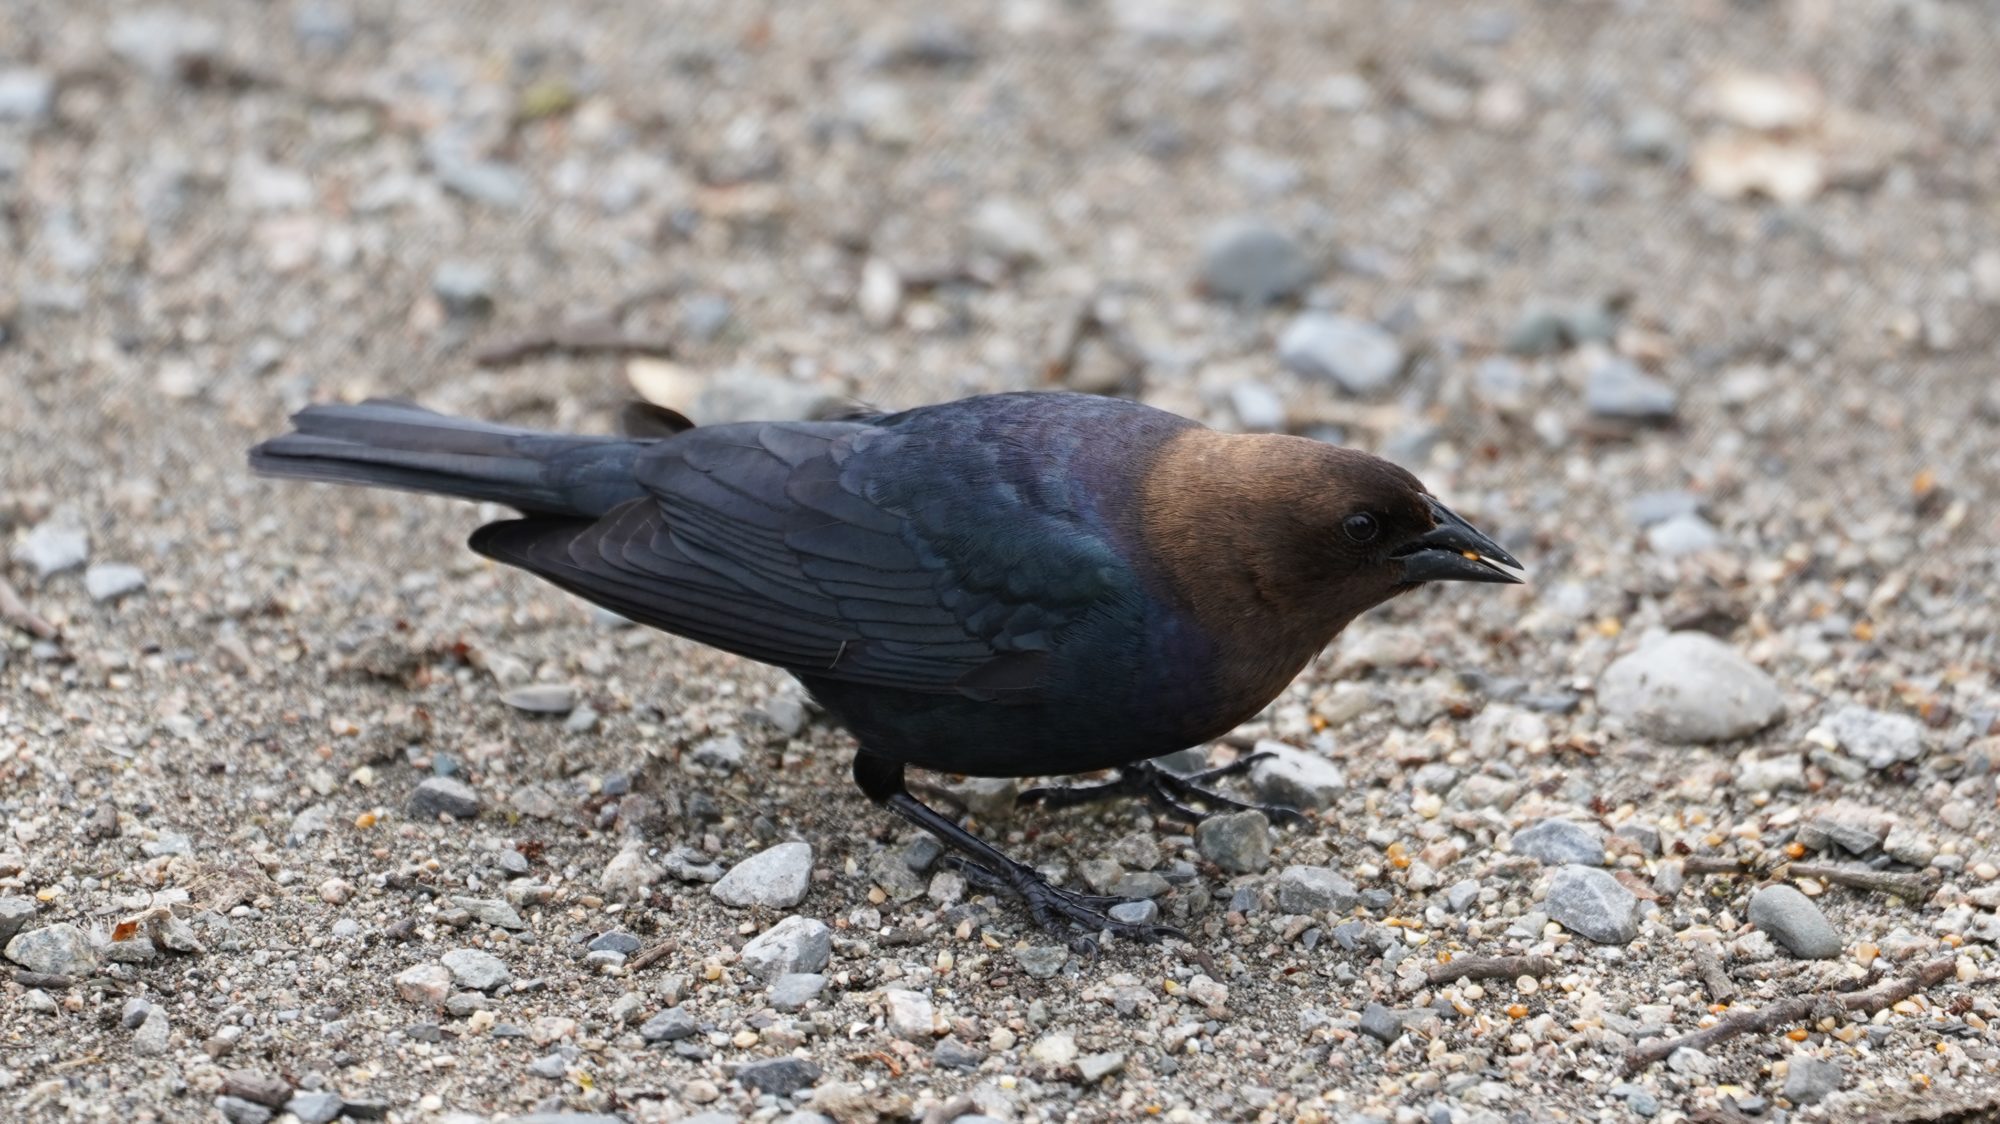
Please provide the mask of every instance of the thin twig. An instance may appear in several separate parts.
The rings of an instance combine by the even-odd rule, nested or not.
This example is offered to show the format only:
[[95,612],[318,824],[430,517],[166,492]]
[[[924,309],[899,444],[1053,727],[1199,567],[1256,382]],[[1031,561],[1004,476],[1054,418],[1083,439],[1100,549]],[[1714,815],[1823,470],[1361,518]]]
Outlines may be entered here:
[[669,940],[642,951],[633,957],[629,964],[629,968],[634,971],[648,968],[678,950],[677,942]]
[[1844,994],[1825,992],[1779,1000],[1750,1011],[1733,1012],[1710,1027],[1681,1036],[1651,1040],[1631,1050],[1625,1063],[1628,1076],[1665,1059],[1682,1047],[1703,1050],[1743,1034],[1767,1032],[1787,1024],[1804,1020],[1823,1006],[1869,1016],[1947,979],[1955,972],[1956,958],[1944,957],[1923,965],[1914,976],[1887,982],[1867,990]]
[[1749,861],[1715,856],[1689,855],[1682,860],[1684,872],[1691,875],[1755,875],[1759,872]]
[[1513,979],[1525,976],[1540,978],[1549,974],[1554,966],[1547,958],[1533,955],[1488,957],[1480,956],[1458,957],[1446,962],[1431,964],[1426,971],[1427,984],[1434,986],[1465,980]]
[[1908,873],[1880,871],[1865,867],[1813,862],[1792,862],[1787,869],[1788,877],[1810,877],[1832,884],[1900,897],[1910,902],[1920,902],[1927,899],[1936,888],[1937,882],[1930,876],[1921,872]]
[[55,626],[31,610],[13,585],[4,576],[0,576],[0,619],[40,639],[53,640],[60,634]]
[[1727,1003],[1734,998],[1738,990],[1717,956],[1705,950],[1697,949],[1693,954],[1697,973],[1700,977],[1711,1001],[1715,1003]]
[[577,355],[599,354],[668,356],[674,352],[674,341],[663,334],[629,334],[609,320],[591,319],[554,325],[498,341],[479,350],[473,359],[481,367],[503,367],[555,352]]

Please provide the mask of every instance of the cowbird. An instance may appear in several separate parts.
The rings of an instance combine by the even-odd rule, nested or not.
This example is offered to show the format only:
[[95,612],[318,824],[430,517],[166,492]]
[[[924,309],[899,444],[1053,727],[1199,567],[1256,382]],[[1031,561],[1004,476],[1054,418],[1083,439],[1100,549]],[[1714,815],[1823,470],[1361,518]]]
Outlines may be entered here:
[[641,623],[787,670],[858,740],[852,775],[863,793],[953,847],[969,880],[1020,896],[1036,921],[1086,947],[1097,933],[1152,940],[1175,930],[1111,917],[1118,900],[1060,888],[909,793],[905,767],[992,778],[1118,771],[1117,781],[1035,792],[1047,804],[1141,793],[1197,817],[1187,800],[1242,806],[1205,786],[1228,769],[1181,778],[1150,760],[1221,736],[1261,711],[1358,613],[1432,581],[1517,582],[1518,562],[1393,463],[1361,452],[1291,435],[1231,435],[1132,401],[1068,394],[1016,392],[831,420],[752,422],[696,427],[674,412],[635,403],[618,436],[562,435],[455,418],[396,401],[311,406],[293,417],[295,431],[254,447],[249,462],[259,473],[433,493],[511,506],[522,516],[478,527],[469,547]]

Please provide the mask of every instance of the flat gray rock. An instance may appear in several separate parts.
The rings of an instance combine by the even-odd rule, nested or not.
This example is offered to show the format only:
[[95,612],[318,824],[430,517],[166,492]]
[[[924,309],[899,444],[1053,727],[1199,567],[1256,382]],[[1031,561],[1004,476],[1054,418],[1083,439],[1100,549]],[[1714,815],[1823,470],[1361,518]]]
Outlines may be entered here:
[[48,521],[37,526],[25,536],[12,552],[14,560],[30,568],[39,580],[85,565],[90,553],[88,534],[81,528],[70,524]]
[[1816,1104],[1840,1088],[1844,1074],[1839,1062],[1819,1058],[1808,1054],[1795,1054],[1789,1059],[1786,1079],[1782,1089],[1783,1098],[1802,1105]]
[[86,568],[83,578],[86,591],[93,601],[100,603],[113,602],[143,590],[147,583],[145,575],[138,567],[120,563],[97,563]]
[[740,962],[753,976],[767,981],[794,974],[815,973],[826,967],[831,954],[831,929],[821,921],[796,915],[785,918],[746,944],[740,955]]
[[1251,305],[1262,305],[1297,294],[1312,281],[1316,269],[1293,238],[1263,220],[1243,218],[1226,221],[1213,229],[1203,243],[1200,276],[1201,287],[1213,298]]
[[1279,339],[1278,354],[1281,364],[1295,373],[1332,382],[1349,395],[1364,396],[1376,394],[1391,386],[1407,362],[1405,350],[1394,335],[1378,325],[1358,319],[1320,312],[1306,312],[1295,318]]
[[1544,903],[1548,915],[1565,928],[1600,944],[1627,944],[1638,935],[1637,897],[1609,873],[1597,867],[1572,864],[1562,867],[1555,875]]
[[412,812],[426,818],[434,818],[438,813],[461,819],[473,818],[478,815],[483,805],[483,800],[471,786],[455,778],[436,776],[423,780],[413,791],[408,804]]
[[1250,780],[1260,799],[1268,802],[1301,809],[1316,809],[1328,807],[1346,787],[1344,774],[1338,765],[1324,757],[1279,742],[1266,740],[1257,742],[1253,752],[1264,756],[1251,766]]
[[1359,902],[1359,891],[1353,882],[1332,868],[1301,865],[1285,867],[1276,880],[1276,896],[1279,909],[1286,914],[1306,914],[1329,910],[1335,913],[1346,913]]
[[73,924],[59,923],[45,927],[21,931],[8,941],[5,947],[5,958],[30,971],[49,975],[82,976],[94,971],[99,966],[99,956],[87,936]]
[[1839,956],[1844,946],[1841,937],[1814,902],[1799,890],[1791,886],[1773,885],[1759,890],[1750,898],[1747,917],[1752,925],[1770,935],[1772,939],[1796,957],[1803,959],[1825,959]]
[[1885,769],[1897,764],[1921,759],[1925,752],[1922,726],[1912,717],[1855,706],[1844,706],[1825,719],[1823,725],[1834,738],[1844,754],[1859,760],[1873,769]]
[[442,954],[440,960],[451,973],[457,986],[476,991],[489,992],[511,981],[511,971],[502,960],[490,953],[474,949],[456,949]]
[[1573,863],[1597,866],[1604,865],[1605,851],[1603,836],[1596,829],[1564,819],[1551,818],[1542,820],[1515,834],[1512,839],[1511,850],[1552,866]]
[[1195,834],[1197,848],[1202,856],[1225,871],[1232,873],[1257,873],[1269,867],[1271,852],[1268,819],[1259,811],[1246,811],[1237,813],[1212,816],[1198,825]]
[[794,972],[779,976],[772,983],[767,994],[767,1001],[775,1009],[784,1013],[800,1010],[814,999],[824,990],[827,980],[825,976],[816,972]]
[[1674,744],[1702,744],[1743,738],[1771,725],[1785,716],[1785,703],[1774,680],[1722,641],[1701,632],[1676,632],[1617,659],[1602,675],[1597,686],[1598,705],[1646,736]]
[[770,908],[790,908],[804,900],[809,888],[813,855],[809,843],[795,841],[776,845],[735,865],[710,888],[713,896],[724,904],[738,907],[759,906]]

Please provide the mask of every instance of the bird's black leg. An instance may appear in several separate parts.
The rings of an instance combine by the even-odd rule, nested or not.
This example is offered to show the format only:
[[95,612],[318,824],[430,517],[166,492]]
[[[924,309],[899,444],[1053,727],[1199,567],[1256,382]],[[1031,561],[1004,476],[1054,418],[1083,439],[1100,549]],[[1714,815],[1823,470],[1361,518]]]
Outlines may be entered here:
[[1120,922],[1109,916],[1108,909],[1124,900],[1086,895],[1055,886],[1031,868],[1014,860],[911,795],[904,784],[903,765],[863,752],[856,755],[853,770],[855,781],[864,794],[963,853],[968,860],[958,867],[983,887],[1008,890],[1024,901],[1035,921],[1045,929],[1068,938],[1072,949],[1091,954],[1097,950],[1095,935],[1108,930],[1114,936],[1147,941],[1184,936],[1179,930],[1160,924]]
[[[1229,764],[1191,774],[1179,774],[1146,760],[1119,767],[1115,780],[1087,785],[1041,787],[1021,792],[1017,802],[1055,808],[1069,807],[1119,797],[1142,797],[1172,816],[1194,824],[1223,811],[1257,810],[1277,822],[1304,820],[1299,810],[1287,806],[1244,801],[1207,787],[1209,783],[1245,772],[1267,754],[1249,754]],[[1209,812],[1192,806],[1188,801],[1197,800],[1209,806]]]

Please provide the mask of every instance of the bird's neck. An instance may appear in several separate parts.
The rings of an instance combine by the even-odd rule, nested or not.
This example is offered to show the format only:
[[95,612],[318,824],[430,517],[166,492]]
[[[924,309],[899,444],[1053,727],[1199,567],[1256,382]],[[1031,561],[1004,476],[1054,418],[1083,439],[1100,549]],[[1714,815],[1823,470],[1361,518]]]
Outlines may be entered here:
[[1308,439],[1267,435],[1249,436],[1190,429],[1170,439],[1149,468],[1142,494],[1144,543],[1179,605],[1217,647],[1214,690],[1245,719],[1266,705],[1366,606],[1312,576],[1310,558],[1301,556],[1296,520],[1300,505],[1327,482],[1326,446]]

